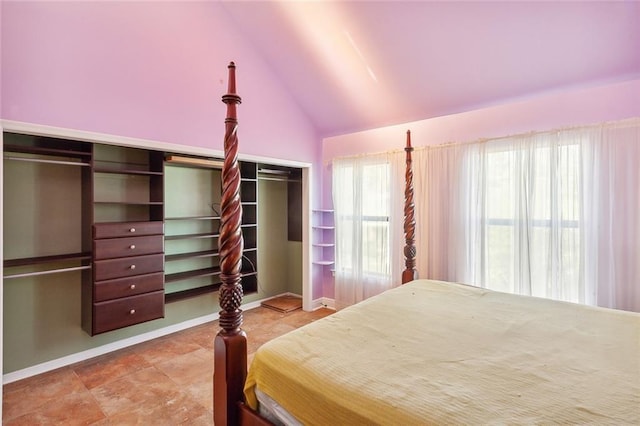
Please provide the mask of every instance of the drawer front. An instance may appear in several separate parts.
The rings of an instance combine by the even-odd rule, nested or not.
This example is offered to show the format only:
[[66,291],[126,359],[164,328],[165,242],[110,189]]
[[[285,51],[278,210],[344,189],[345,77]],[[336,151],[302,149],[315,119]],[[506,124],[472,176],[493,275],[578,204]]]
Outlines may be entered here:
[[128,237],[143,235],[152,235],[163,234],[164,230],[164,224],[160,221],[150,221],[146,222],[129,222],[107,223],[93,224],[93,239]]
[[156,292],[103,302],[93,304],[93,332],[96,334],[164,317],[164,291],[158,291]]
[[164,272],[117,279],[96,282],[94,289],[94,302],[99,302],[119,298],[132,296],[140,294],[147,293],[164,289]]
[[104,259],[144,255],[148,254],[161,253],[164,251],[164,240],[163,235],[154,235],[150,236],[123,238],[118,238],[94,240],[94,246],[93,251],[95,259]]
[[154,254],[156,255],[136,256],[124,258],[112,259],[94,261],[93,269],[94,281],[99,281],[145,274],[163,271],[164,254]]

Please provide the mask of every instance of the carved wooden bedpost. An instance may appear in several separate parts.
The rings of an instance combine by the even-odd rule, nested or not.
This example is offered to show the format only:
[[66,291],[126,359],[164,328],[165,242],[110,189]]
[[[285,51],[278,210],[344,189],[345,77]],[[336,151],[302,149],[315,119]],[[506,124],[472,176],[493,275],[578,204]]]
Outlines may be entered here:
[[238,402],[243,400],[243,388],[247,372],[247,344],[245,332],[241,329],[242,321],[242,312],[240,308],[243,294],[241,283],[241,267],[243,244],[241,229],[242,210],[239,193],[240,185],[240,174],[237,157],[238,146],[236,106],[242,100],[235,92],[235,65],[232,61],[228,67],[229,71],[228,92],[221,99],[227,106],[227,116],[225,120],[224,159],[222,175],[221,222],[218,242],[222,283],[219,292],[220,311],[219,324],[222,329],[214,339],[214,420],[216,425],[234,425],[239,423]]
[[404,248],[405,264],[406,267],[402,274],[402,285],[417,278],[417,272],[415,268],[416,261],[415,260],[416,253],[415,240],[415,207],[413,199],[413,183],[412,160],[411,152],[414,150],[411,144],[411,134],[408,129],[405,151],[406,155],[405,191],[404,220],[405,246]]

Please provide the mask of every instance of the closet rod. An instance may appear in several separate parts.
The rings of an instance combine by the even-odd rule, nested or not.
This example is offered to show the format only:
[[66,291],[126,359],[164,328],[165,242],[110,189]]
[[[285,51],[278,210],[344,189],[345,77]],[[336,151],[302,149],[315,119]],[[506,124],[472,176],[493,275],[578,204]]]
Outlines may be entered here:
[[67,272],[80,270],[91,269],[90,265],[85,266],[75,267],[55,269],[50,270],[33,272],[14,274],[8,275],[4,275],[3,279],[17,278],[33,276],[49,274]]
[[54,160],[39,159],[35,158],[17,157],[7,156],[5,154],[4,159],[10,160],[21,161],[32,162],[47,163],[63,165],[83,166],[87,167],[91,166],[87,163],[77,162],[68,161]]

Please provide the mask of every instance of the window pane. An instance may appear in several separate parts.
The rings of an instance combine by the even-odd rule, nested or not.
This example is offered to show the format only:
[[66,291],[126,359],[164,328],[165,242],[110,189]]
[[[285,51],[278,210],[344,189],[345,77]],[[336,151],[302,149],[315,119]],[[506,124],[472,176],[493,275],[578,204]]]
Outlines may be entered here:
[[389,223],[380,221],[363,221],[362,225],[363,229],[363,234],[362,255],[363,263],[362,268],[364,273],[371,274],[389,274],[389,255],[388,251],[389,245]]
[[389,216],[389,200],[390,196],[389,183],[389,164],[375,164],[373,165],[366,165],[363,167],[362,184],[362,192],[363,196],[362,203],[362,216]]

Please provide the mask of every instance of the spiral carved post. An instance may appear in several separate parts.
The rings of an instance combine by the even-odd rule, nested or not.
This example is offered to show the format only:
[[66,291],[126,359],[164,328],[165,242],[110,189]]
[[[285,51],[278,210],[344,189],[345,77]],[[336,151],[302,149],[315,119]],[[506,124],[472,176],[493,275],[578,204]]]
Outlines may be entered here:
[[417,272],[415,268],[416,263],[415,230],[416,225],[415,218],[415,207],[413,197],[414,193],[413,186],[412,158],[411,154],[414,149],[411,145],[411,132],[408,130],[405,150],[406,154],[405,191],[404,218],[405,248],[404,246],[405,265],[405,269],[402,274],[402,285],[417,278]]
[[247,372],[247,345],[245,332],[241,329],[242,321],[242,312],[241,307],[243,293],[241,283],[241,267],[243,244],[241,228],[242,209],[239,192],[240,188],[240,174],[237,156],[238,148],[236,106],[242,100],[235,92],[235,65],[232,61],[228,67],[229,72],[228,91],[221,99],[227,106],[227,116],[225,120],[224,159],[222,174],[221,222],[218,242],[222,283],[218,293],[221,310],[219,316],[219,323],[222,329],[214,339],[214,420],[216,425],[229,425],[238,424],[239,418],[238,402],[243,400],[243,388]]

